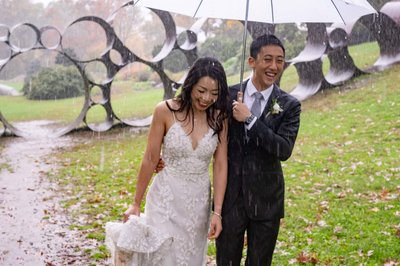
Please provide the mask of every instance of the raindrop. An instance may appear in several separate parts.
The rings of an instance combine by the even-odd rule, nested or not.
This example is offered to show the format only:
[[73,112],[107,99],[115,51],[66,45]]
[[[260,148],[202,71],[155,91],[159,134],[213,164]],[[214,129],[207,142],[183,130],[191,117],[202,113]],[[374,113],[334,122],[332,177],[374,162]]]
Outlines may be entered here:
[[104,147],[103,145],[101,149],[100,160],[100,165],[99,169],[101,173],[104,169],[104,153],[105,155],[104,151]]
[[280,156],[279,143],[277,143],[277,156],[279,159]]
[[[359,21],[355,23],[352,29],[352,33],[359,33],[357,34],[350,34],[348,41],[349,43],[348,52],[349,50],[349,55],[353,60],[356,67],[362,70],[367,70],[371,67],[376,63],[380,56],[380,50],[379,45],[376,39],[369,28],[364,25]],[[358,56],[362,49],[368,49],[368,57],[362,57]]]

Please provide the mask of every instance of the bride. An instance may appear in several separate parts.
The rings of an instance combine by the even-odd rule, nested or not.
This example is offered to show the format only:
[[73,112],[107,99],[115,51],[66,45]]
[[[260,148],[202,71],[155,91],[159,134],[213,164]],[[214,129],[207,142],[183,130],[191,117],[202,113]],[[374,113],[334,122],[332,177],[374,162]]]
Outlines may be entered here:
[[[123,223],[113,222],[106,223],[106,243],[113,257],[114,265],[154,265],[173,266],[182,265],[201,266],[206,265],[207,239],[216,239],[222,230],[221,212],[227,179],[227,123],[228,89],[225,72],[221,64],[215,58],[205,57],[197,59],[191,68],[183,84],[181,93],[174,98],[160,103],[156,106],[149,132],[147,145],[138,176],[133,204],[124,213]],[[147,193],[144,214],[140,215],[140,206],[162,152],[165,167],[154,177]],[[211,158],[213,161],[213,212],[211,212],[211,188],[209,172]]]

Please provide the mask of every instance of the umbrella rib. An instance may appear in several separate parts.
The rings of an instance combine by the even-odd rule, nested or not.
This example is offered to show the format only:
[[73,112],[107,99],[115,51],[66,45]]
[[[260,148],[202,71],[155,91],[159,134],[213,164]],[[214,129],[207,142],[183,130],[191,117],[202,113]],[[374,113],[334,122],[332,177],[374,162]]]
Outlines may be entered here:
[[346,25],[345,21],[342,16],[334,1],[335,0],[331,0],[332,3],[340,17],[345,25]]
[[272,20],[272,24],[275,24],[274,17],[274,11],[273,4],[273,0],[270,0],[271,6],[271,10]]
[[247,0],[246,3],[245,19],[244,28],[243,39],[242,50],[242,54],[241,67],[239,85],[240,83],[240,92],[243,92],[243,78],[245,55],[246,49],[247,31],[248,18],[249,6],[249,0]]
[[196,15],[199,9],[202,4],[203,0],[201,0],[199,3],[197,8],[193,16],[194,17],[196,17]]

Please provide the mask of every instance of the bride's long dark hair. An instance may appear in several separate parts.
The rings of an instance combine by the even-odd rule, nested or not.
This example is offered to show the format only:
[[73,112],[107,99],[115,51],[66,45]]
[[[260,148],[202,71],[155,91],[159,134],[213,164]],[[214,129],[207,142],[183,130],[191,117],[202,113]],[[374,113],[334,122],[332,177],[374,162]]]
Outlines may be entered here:
[[[192,104],[191,94],[194,86],[202,77],[210,77],[218,82],[218,97],[214,104],[206,109],[207,122],[210,127],[214,130],[214,134],[219,134],[223,129],[223,121],[228,115],[228,110],[229,96],[226,75],[223,67],[217,59],[210,57],[201,57],[196,60],[189,71],[182,86],[180,94],[173,98],[180,103],[179,108],[175,109],[173,108],[167,103],[168,108],[172,111],[177,112],[181,112],[185,114],[184,118],[179,121],[185,121],[189,116],[189,114],[194,115]],[[194,122],[192,118],[192,130],[193,132]]]

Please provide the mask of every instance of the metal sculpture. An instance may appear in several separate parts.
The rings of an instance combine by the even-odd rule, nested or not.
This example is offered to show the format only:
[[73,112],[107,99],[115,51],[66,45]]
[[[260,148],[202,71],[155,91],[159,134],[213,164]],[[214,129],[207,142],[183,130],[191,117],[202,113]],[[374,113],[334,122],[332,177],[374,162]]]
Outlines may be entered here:
[[390,66],[395,63],[400,62],[400,1],[393,1],[385,4],[380,11],[378,16],[368,16],[360,18],[360,22],[366,27],[367,27],[377,40],[380,50],[380,56],[374,64],[374,70],[382,70]]
[[[0,48],[1,52],[0,65],[0,72],[14,58],[28,51],[39,49],[54,51],[63,55],[75,65],[82,77],[85,91],[83,106],[77,118],[70,124],[54,133],[55,137],[66,134],[84,124],[90,129],[97,132],[105,131],[117,124],[139,127],[150,125],[151,117],[136,119],[132,118],[124,119],[116,113],[111,104],[111,88],[115,75],[129,64],[136,62],[146,65],[158,74],[162,82],[164,90],[163,99],[171,99],[182,83],[184,76],[179,80],[174,80],[170,78],[163,68],[163,61],[173,51],[178,50],[184,54],[188,65],[192,64],[197,57],[197,34],[207,18],[197,20],[190,29],[177,29],[174,20],[167,11],[150,10],[159,17],[164,27],[166,38],[162,48],[158,54],[149,60],[145,60],[133,52],[119,39],[112,26],[113,20],[117,17],[120,10],[134,6],[132,1],[123,5],[106,20],[95,16],[88,16],[80,18],[70,24],[67,28],[82,22],[96,23],[104,32],[106,37],[106,47],[102,54],[95,58],[84,60],[70,56],[63,48],[62,44],[63,36],[55,27],[50,26],[39,28],[32,24],[28,23],[19,24],[10,29],[4,25],[0,25]],[[300,81],[291,93],[302,101],[322,90],[338,86],[359,75],[380,70],[400,61],[400,2],[393,1],[386,4],[377,15],[367,15],[357,20],[370,30],[376,39],[380,49],[380,57],[371,69],[360,69],[354,63],[349,53],[347,41],[354,25],[343,25],[335,24],[328,28],[323,23],[307,23],[308,33],[306,47],[295,57],[288,60],[286,66],[292,65],[296,68]],[[22,26],[29,28],[34,38],[31,44],[26,47],[20,47],[10,41],[14,30]],[[7,121],[1,113],[0,106],[0,135],[28,136],[29,134],[20,130]],[[265,33],[273,33],[275,25],[250,22],[247,29],[253,38]],[[91,80],[87,72],[90,64],[101,64],[106,70],[106,77],[101,81]],[[106,114],[105,120],[97,124],[87,122],[87,114],[95,107],[102,107]],[[330,62],[330,70],[325,76],[322,70],[322,59],[326,55]],[[45,36],[50,32],[55,32],[57,36],[56,41],[50,44],[45,41]],[[187,37],[186,41],[179,45],[177,41],[177,36],[185,32]],[[100,99],[94,99],[95,91],[100,91],[101,95]],[[112,53],[117,54],[121,59],[118,63],[113,58]]]
[[[185,56],[189,66],[197,59],[197,32],[207,19],[201,19],[196,22],[191,29],[186,30],[188,38],[182,45],[178,45],[176,36],[183,31],[177,31],[172,17],[168,12],[156,10],[151,10],[162,20],[166,35],[166,40],[161,50],[154,58],[147,60],[141,58],[126,47],[116,35],[111,25],[112,21],[120,9],[133,5],[133,1],[127,3],[122,6],[109,17],[107,21],[95,16],[88,16],[77,19],[68,26],[69,27],[81,22],[88,22],[95,23],[101,27],[104,31],[106,36],[107,42],[106,48],[100,57],[88,60],[82,60],[78,58],[72,58],[69,54],[65,52],[62,46],[62,34],[56,29],[52,27],[45,27],[40,29],[33,25],[27,23],[16,25],[10,30],[5,26],[7,34],[1,37],[0,41],[4,43],[9,50],[8,57],[0,59],[0,71],[5,67],[7,63],[17,56],[33,49],[44,49],[57,51],[74,63],[81,75],[84,82],[85,95],[84,96],[85,100],[79,115],[72,123],[54,133],[54,136],[59,136],[67,133],[77,128],[83,123],[91,130],[99,132],[105,131],[109,129],[118,122],[129,126],[140,127],[149,125],[152,117],[147,117],[143,119],[124,119],[119,117],[113,110],[110,97],[111,93],[111,85],[115,76],[123,67],[133,62],[138,62],[147,65],[158,74],[163,84],[164,90],[164,99],[168,99],[174,96],[176,90],[180,87],[181,81],[173,81],[165,72],[163,66],[163,60],[174,50],[180,50]],[[23,49],[14,45],[9,41],[13,30],[22,25],[30,27],[36,34],[36,38],[32,45]],[[107,78],[102,81],[91,80],[87,73],[86,69],[88,65],[95,62],[103,64],[107,70]],[[87,113],[96,106],[100,106],[106,111],[106,116],[103,122],[95,124],[87,122]],[[29,135],[9,123],[3,115],[0,115],[0,120],[4,129],[0,134],[10,134],[24,137]],[[59,35],[59,39],[58,43],[52,46],[46,46],[42,40],[42,36],[49,30],[55,30]],[[99,101],[94,100],[91,93],[94,88],[100,88],[103,100]],[[112,50],[121,56],[121,63],[114,63],[110,54]]]
[[348,36],[351,31],[350,29],[354,26],[354,22],[353,24],[344,26],[332,27],[328,30],[328,39],[329,43],[327,51],[327,55],[329,59],[330,63],[330,67],[329,71],[325,77],[326,82],[331,85],[334,86],[342,85],[345,82],[359,75],[367,73],[366,71],[363,71],[357,68],[348,50]]
[[314,94],[322,88],[328,87],[324,80],[322,69],[322,57],[325,53],[327,48],[327,34],[325,25],[320,23],[308,23],[307,25],[308,31],[307,42],[303,51],[295,58],[288,60],[288,63],[294,65],[299,76],[299,83],[290,94],[294,95],[297,99],[303,100]]

